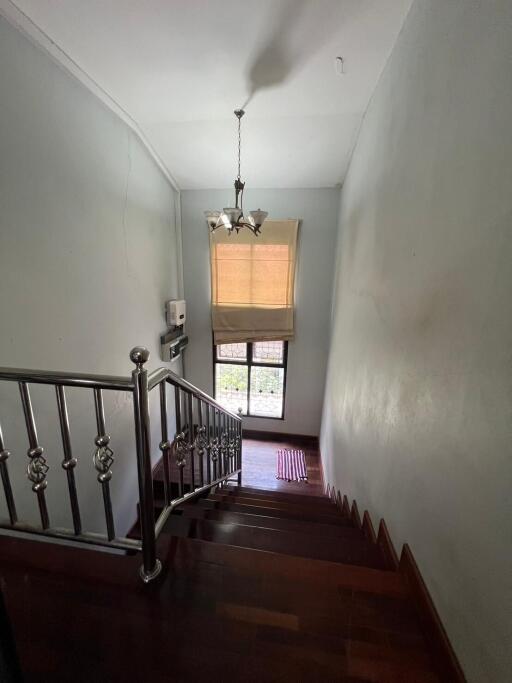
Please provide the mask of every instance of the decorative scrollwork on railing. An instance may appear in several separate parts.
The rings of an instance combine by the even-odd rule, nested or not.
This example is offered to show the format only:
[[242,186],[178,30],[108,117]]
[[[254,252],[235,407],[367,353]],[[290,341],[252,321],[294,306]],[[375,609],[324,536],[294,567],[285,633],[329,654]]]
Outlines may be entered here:
[[210,453],[212,462],[215,463],[218,461],[220,452],[220,442],[217,436],[210,441]]
[[203,456],[205,451],[208,447],[208,438],[206,435],[206,426],[201,424],[197,429],[196,437],[193,446],[195,449],[197,454],[201,457]]
[[228,456],[230,460],[231,464],[232,463],[237,451],[237,447],[236,436],[235,438],[232,434],[230,440],[229,438],[228,447]]
[[40,446],[28,450],[27,454],[30,459],[27,469],[27,477],[33,483],[32,490],[37,493],[44,490],[47,486],[46,476],[49,470],[46,460],[43,456],[43,448]]
[[198,427],[195,440],[193,445],[197,452],[199,456],[202,456],[208,446],[208,441],[206,433],[206,426],[203,425]]
[[184,432],[180,432],[180,433],[176,435],[172,445],[174,454],[176,458],[176,465],[181,469],[185,468],[186,462],[186,456],[190,449],[190,445],[188,443]]
[[221,433],[220,442],[220,447],[222,451],[226,452],[228,448],[229,438],[228,439],[228,434],[225,430]]
[[162,453],[163,453],[171,449],[172,448],[172,444],[170,441],[166,440],[167,441],[161,441],[159,445],[159,448]]
[[95,468],[98,472],[97,481],[103,484],[111,480],[112,474],[111,468],[114,462],[114,455],[112,450],[109,446],[110,436],[106,435],[100,435],[95,438],[95,443],[97,447],[93,455],[93,463]]

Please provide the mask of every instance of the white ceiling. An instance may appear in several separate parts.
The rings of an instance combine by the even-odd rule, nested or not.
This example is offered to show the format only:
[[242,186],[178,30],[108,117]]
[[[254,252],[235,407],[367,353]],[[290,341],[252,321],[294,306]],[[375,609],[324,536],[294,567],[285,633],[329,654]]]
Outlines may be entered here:
[[[181,189],[200,188],[224,188],[231,185],[235,176],[236,120],[232,112],[249,99],[242,125],[242,177],[250,187],[327,187],[342,183],[362,116],[413,0],[14,0],[17,7],[134,119]],[[345,75],[336,75],[334,65],[336,55],[345,57]]]

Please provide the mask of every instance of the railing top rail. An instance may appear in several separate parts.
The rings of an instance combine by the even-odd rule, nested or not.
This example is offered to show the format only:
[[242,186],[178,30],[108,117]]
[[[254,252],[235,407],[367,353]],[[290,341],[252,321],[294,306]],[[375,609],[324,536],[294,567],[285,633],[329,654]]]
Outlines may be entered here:
[[[127,377],[95,374],[40,370],[34,369],[0,367],[0,380],[43,384],[126,391],[133,391],[134,385],[132,377]],[[237,421],[241,421],[241,417],[227,409],[203,391],[167,368],[161,367],[148,374],[148,389],[150,390],[164,381],[168,382],[192,394],[206,403],[228,415]]]
[[176,386],[192,394],[206,403],[228,415],[234,419],[241,422],[241,417],[227,409],[203,391],[194,385],[173,372],[166,368],[160,368],[155,370],[148,375],[148,388],[151,390],[165,380]]
[[19,382],[19,381],[42,384],[70,386],[128,391],[133,391],[133,382],[131,377],[89,374],[54,371],[48,371],[29,369],[0,367],[0,380],[12,381]]

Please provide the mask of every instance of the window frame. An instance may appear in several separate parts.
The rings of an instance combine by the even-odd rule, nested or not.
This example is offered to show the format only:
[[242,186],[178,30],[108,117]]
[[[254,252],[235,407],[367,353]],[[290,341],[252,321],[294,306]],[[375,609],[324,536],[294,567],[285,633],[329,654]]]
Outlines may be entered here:
[[[217,401],[216,368],[216,364],[227,365],[238,365],[248,367],[247,388],[247,413],[242,413],[243,417],[248,417],[252,419],[285,420],[286,400],[287,376],[288,346],[288,340],[274,340],[283,342],[283,359],[281,363],[271,362],[253,361],[253,354],[254,342],[237,342],[240,343],[245,343],[247,347],[247,354],[246,359],[229,359],[219,358],[217,354],[217,345],[214,344],[212,338],[213,362],[213,395]],[[283,380],[283,395],[281,416],[277,417],[275,416],[255,415],[250,413],[251,369],[252,367],[278,368],[282,368],[284,373]]]

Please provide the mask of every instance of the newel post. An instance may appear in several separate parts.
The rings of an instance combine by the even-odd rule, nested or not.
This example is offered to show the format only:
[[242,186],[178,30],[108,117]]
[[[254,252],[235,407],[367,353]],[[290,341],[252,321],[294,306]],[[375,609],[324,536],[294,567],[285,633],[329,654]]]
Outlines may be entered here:
[[147,370],[143,367],[150,355],[148,349],[141,347],[134,347],[130,353],[130,358],[136,366],[132,373],[133,383],[133,397],[138,475],[139,493],[140,523],[142,542],[143,565],[140,569],[140,576],[146,584],[157,577],[162,568],[161,563],[156,557],[156,543],[154,519],[154,505],[151,460],[150,426]]

